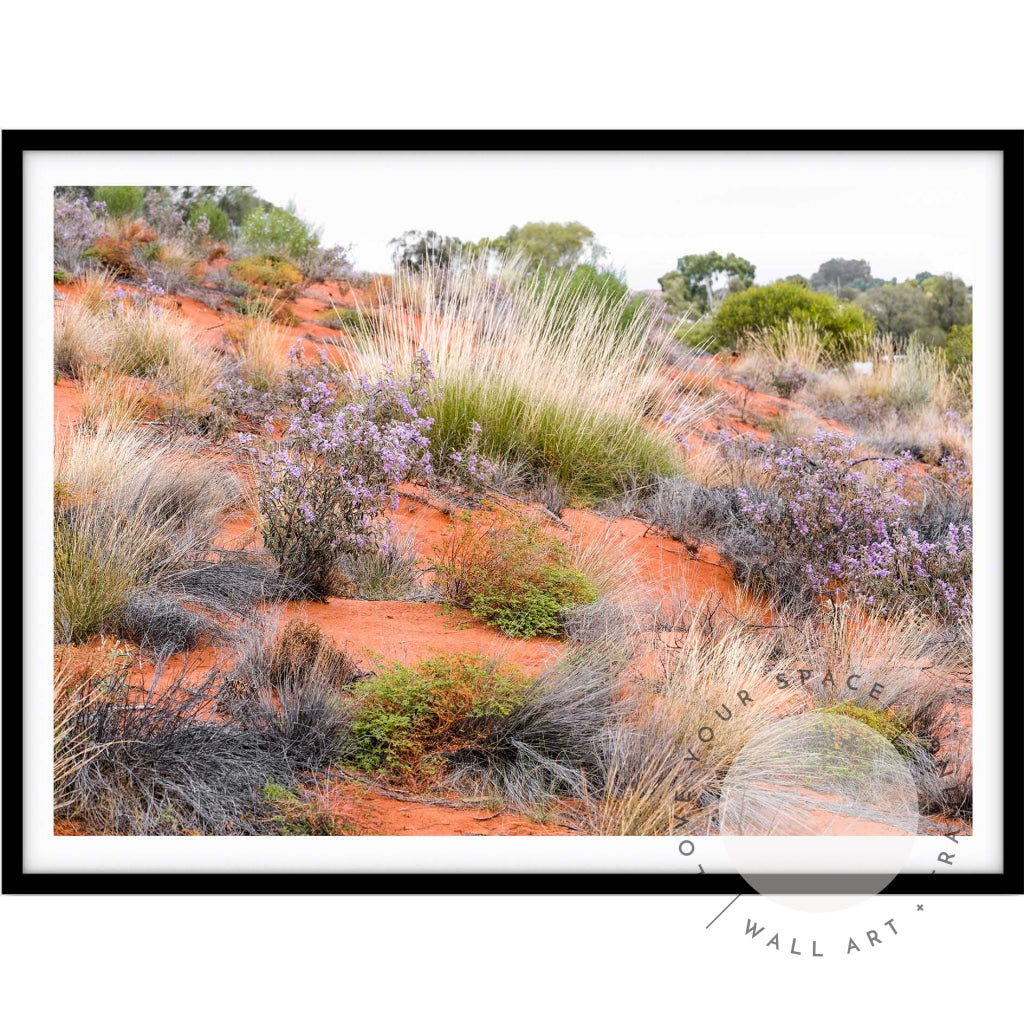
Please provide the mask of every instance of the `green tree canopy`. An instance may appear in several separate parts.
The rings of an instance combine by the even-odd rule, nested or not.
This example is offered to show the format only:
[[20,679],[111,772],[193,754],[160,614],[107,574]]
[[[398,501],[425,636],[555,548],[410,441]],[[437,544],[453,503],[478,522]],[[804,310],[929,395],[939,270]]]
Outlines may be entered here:
[[482,239],[473,246],[478,251],[490,251],[506,254],[517,253],[524,257],[531,267],[553,269],[571,267],[581,263],[595,263],[606,255],[606,250],[597,243],[594,232],[580,222],[573,221],[565,223],[545,222],[528,222],[521,227],[513,226],[503,235],[496,238]]
[[242,244],[255,256],[276,256],[293,260],[299,260],[309,255],[319,247],[320,231],[300,218],[296,211],[295,204],[290,202],[286,208],[273,207],[255,210],[248,215],[241,227],[240,236]]
[[810,287],[816,291],[835,292],[845,288],[862,291],[872,286],[873,280],[870,263],[866,260],[860,259],[833,258],[821,264],[818,269],[810,278]]
[[886,284],[861,293],[857,298],[857,304],[874,320],[879,331],[901,338],[909,338],[915,331],[934,324],[931,302],[925,293],[915,285],[900,285]]
[[756,267],[747,260],[732,253],[723,256],[714,251],[708,253],[687,255],[678,259],[676,269],[658,279],[668,306],[679,313],[693,305],[702,313],[714,307],[717,292],[715,288],[725,281],[728,292],[739,292],[753,284]]
[[142,215],[143,207],[144,191],[142,187],[136,186],[98,186],[93,191],[93,199],[106,204],[106,214],[111,217],[136,217]]
[[951,274],[924,279],[920,284],[920,288],[930,302],[934,318],[933,322],[946,331],[955,325],[964,325],[972,323],[972,294],[965,282]]
[[424,231],[410,230],[390,240],[388,244],[394,264],[398,268],[419,272],[429,267],[446,268],[456,264],[467,252],[466,243],[454,236],[441,236],[438,232],[431,230]]
[[737,346],[747,334],[758,330],[782,328],[790,321],[814,326],[829,347],[838,348],[846,342],[871,331],[874,327],[871,320],[857,305],[840,303],[828,293],[815,292],[797,283],[777,282],[760,287],[753,287],[725,297],[715,315],[713,329],[719,340]]

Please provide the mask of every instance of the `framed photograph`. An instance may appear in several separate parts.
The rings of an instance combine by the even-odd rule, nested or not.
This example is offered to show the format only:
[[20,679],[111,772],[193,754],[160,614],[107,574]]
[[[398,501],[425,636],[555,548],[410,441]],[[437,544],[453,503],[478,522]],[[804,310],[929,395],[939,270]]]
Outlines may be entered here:
[[1006,415],[1018,345],[1008,303],[1021,277],[1022,132],[7,132],[3,139],[7,436],[21,435],[22,582],[7,584],[9,637],[3,723],[3,891],[18,893],[631,893],[824,895],[1021,893],[1020,689],[1007,673]]

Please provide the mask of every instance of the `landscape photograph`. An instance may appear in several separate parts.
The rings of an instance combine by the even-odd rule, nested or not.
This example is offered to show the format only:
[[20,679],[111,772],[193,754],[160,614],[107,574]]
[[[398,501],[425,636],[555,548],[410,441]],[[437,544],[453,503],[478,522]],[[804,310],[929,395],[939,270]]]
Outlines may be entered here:
[[[823,177],[786,234],[768,218],[808,198],[805,181],[766,176],[748,210],[732,195],[756,191],[733,166],[656,204],[640,177],[599,201],[554,188],[558,169],[496,180],[467,157],[464,176],[447,180],[448,208],[426,204],[432,170],[412,167],[405,195],[350,186],[340,152],[337,188],[318,190],[301,178],[237,184],[64,184],[53,189],[53,834],[62,837],[480,837],[955,836],[973,833],[973,326],[977,263],[958,245],[940,191],[902,192],[904,178],[851,170],[849,187]],[[857,224],[856,184],[887,189],[889,234]]]

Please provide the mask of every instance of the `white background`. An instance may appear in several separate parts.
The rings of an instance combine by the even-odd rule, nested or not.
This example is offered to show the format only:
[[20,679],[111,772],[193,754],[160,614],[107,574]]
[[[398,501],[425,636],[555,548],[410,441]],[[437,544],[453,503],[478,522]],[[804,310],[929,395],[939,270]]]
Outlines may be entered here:
[[[393,127],[1022,128],[1019,29],[1004,3],[910,5],[870,2],[833,9],[817,3],[652,4],[525,3],[493,9],[477,3],[384,5],[290,5],[267,14],[233,5],[221,16],[208,2],[115,9],[56,3],[6,16],[0,125],[4,127]],[[1021,899],[933,899],[872,902],[811,925],[774,906],[784,950],[778,954],[742,938],[746,896],[705,932],[724,898],[400,899],[6,898],[0,901],[0,988],[16,1019],[71,1015],[81,1021],[282,1019],[365,1016],[392,1019],[678,1020],[714,1014],[729,1020],[756,1013],[758,1020],[890,1020],[902,1015],[966,1014],[981,1019],[1019,1001]],[[892,916],[902,933],[872,951],[811,960],[786,954],[788,936],[863,931]]]

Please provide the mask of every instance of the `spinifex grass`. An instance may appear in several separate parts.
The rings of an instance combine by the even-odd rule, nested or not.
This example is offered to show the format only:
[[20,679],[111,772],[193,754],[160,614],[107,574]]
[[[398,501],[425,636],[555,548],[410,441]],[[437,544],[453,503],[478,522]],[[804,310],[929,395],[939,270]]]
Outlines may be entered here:
[[[538,283],[514,263],[501,265],[493,273],[479,261],[447,274],[397,272],[391,294],[380,300],[372,331],[354,338],[360,370],[370,373],[390,364],[404,371],[420,349],[428,354],[441,395],[432,406],[431,443],[435,464],[442,465],[448,452],[465,446],[475,421],[482,427],[481,453],[491,461],[519,461],[535,479],[555,479],[577,500],[593,500],[617,491],[625,481],[652,480],[679,467],[675,435],[702,416],[706,403],[689,391],[670,396],[659,373],[653,313],[624,318],[620,308],[592,289],[569,290],[562,279],[550,278]],[[649,422],[658,417],[672,423],[672,430]]]

